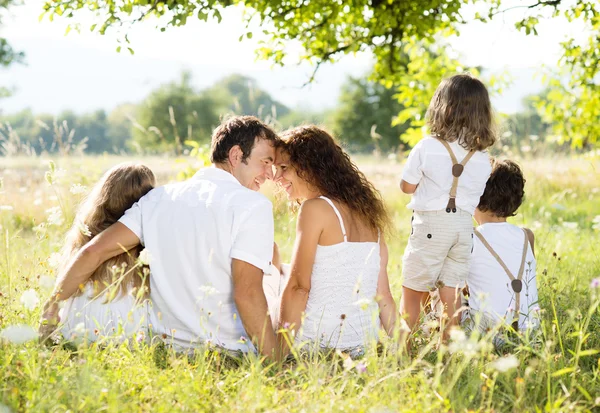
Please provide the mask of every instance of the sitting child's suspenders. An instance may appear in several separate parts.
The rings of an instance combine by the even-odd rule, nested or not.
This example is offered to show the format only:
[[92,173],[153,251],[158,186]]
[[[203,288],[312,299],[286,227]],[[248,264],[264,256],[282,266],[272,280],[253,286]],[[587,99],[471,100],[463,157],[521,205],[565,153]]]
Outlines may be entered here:
[[449,213],[451,212],[456,213],[456,203],[455,199],[457,194],[458,180],[464,170],[464,167],[473,155],[474,155],[475,151],[471,150],[460,163],[458,161],[456,157],[448,143],[444,140],[438,139],[444,146],[447,150],[451,158],[453,164],[452,169],[453,180],[449,195],[450,197],[446,208],[446,212]]
[[479,239],[505,271],[511,281],[510,285],[515,293],[515,305],[514,316],[512,326],[517,332],[520,313],[520,293],[523,287],[523,283],[522,281],[528,247],[529,238],[525,228],[523,231],[525,236],[522,256],[521,263],[517,277],[515,278],[501,258],[498,255],[489,244],[480,232],[475,229],[474,232]]

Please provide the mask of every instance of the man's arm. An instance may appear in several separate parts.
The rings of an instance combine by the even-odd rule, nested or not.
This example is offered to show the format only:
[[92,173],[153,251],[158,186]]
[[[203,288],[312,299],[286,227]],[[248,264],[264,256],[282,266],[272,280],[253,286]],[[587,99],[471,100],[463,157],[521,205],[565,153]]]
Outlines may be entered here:
[[82,247],[68,265],[63,273],[59,274],[53,293],[44,306],[42,317],[42,325],[55,325],[57,321],[58,302],[69,298],[76,292],[80,285],[84,284],[100,265],[107,260],[139,245],[140,241],[138,237],[122,223],[117,222],[95,237]]
[[234,300],[245,330],[249,337],[256,346],[261,354],[270,358],[278,359],[276,352],[276,343],[275,336],[268,311],[268,307],[263,288],[263,271],[249,263],[238,259],[232,259],[232,273],[234,292]]

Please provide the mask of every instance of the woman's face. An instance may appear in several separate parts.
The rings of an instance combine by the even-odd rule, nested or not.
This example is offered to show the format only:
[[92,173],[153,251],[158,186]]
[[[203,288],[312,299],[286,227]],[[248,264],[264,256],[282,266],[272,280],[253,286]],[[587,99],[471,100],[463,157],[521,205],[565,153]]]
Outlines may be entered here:
[[291,165],[289,156],[285,151],[280,149],[277,152],[275,164],[275,171],[274,181],[285,190],[289,199],[291,200],[306,199],[309,191],[307,182],[298,176],[295,168]]

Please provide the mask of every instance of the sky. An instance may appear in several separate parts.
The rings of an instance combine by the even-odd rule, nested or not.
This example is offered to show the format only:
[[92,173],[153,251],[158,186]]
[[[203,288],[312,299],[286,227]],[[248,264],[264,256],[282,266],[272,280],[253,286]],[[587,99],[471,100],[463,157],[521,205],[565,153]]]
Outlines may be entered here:
[[[68,20],[39,21],[43,0],[28,0],[25,5],[14,7],[4,16],[0,28],[0,37],[5,37],[14,48],[26,52],[26,64],[0,69],[0,85],[9,85],[15,89],[13,96],[0,100],[0,110],[7,113],[29,108],[38,113],[42,112],[55,114],[67,109],[80,113],[101,109],[109,110],[122,103],[141,101],[153,88],[179,78],[182,70],[192,71],[194,85],[201,89],[230,74],[239,73],[255,78],[260,86],[281,102],[293,108],[309,108],[313,110],[323,110],[334,107],[338,100],[341,86],[348,76],[362,76],[368,73],[372,63],[372,57],[367,53],[344,57],[335,63],[321,66],[314,83],[303,87],[313,70],[311,65],[293,63],[284,67],[273,67],[270,62],[257,60],[254,51],[261,36],[239,42],[239,36],[247,31],[242,23],[242,8],[226,9],[222,23],[191,21],[184,27],[170,29],[162,33],[155,28],[157,21],[143,21],[128,33],[135,53],[116,52],[117,42],[115,32],[103,36],[86,30],[93,22],[86,16],[79,20],[84,28],[80,34],[73,31],[64,36]],[[466,64],[483,66],[488,74],[508,73],[512,79],[512,85],[492,100],[496,111],[511,114],[519,110],[523,96],[540,91],[543,87],[539,73],[543,66],[555,66],[560,54],[559,43],[568,37],[580,35],[580,28],[556,20],[540,23],[538,37],[528,36],[514,29],[514,22],[524,12],[515,10],[488,24],[474,22],[462,27],[460,36],[450,39],[450,43]],[[293,44],[289,44],[291,55],[300,50]],[[476,9],[472,7],[464,12],[471,15]]]

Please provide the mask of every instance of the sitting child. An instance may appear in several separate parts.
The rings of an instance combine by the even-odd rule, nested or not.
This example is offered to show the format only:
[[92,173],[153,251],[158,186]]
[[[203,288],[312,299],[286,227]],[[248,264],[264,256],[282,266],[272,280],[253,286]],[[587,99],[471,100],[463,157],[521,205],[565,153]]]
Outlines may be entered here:
[[539,320],[535,315],[539,309],[536,279],[536,260],[534,254],[534,236],[531,230],[518,227],[507,222],[507,218],[513,216],[523,201],[525,180],[521,170],[515,162],[507,161],[493,161],[492,172],[474,215],[475,219],[479,225],[475,230],[474,244],[469,274],[467,280],[469,295],[469,309],[463,313],[463,324],[470,329],[478,329],[483,333],[503,323],[518,331],[536,326]]
[[[67,300],[61,312],[61,332],[66,339],[95,341],[102,336],[117,336],[121,338],[129,337],[136,333],[147,329],[149,322],[149,311],[146,298],[149,292],[148,270],[137,262],[142,247],[136,247],[105,262],[93,273],[89,280],[74,296]],[[78,212],[73,226],[69,232],[62,253],[62,267],[66,266],[79,250],[90,240],[114,223],[137,201],[155,186],[155,178],[151,170],[144,165],[124,163],[116,166],[106,172],[90,193]]]

